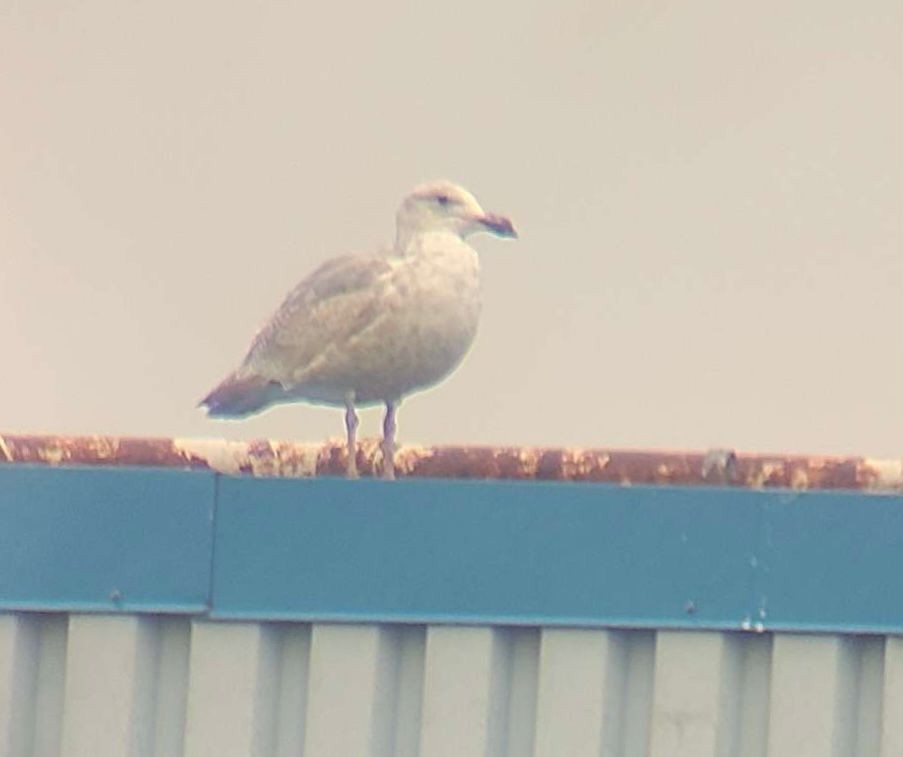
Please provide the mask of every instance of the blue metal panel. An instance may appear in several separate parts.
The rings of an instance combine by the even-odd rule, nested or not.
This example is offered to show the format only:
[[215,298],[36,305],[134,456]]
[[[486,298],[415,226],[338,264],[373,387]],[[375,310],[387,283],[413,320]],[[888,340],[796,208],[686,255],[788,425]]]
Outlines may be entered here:
[[54,469],[43,466],[0,465],[0,609],[23,609],[197,612],[205,609],[209,592],[213,518],[216,480],[212,473],[169,470],[80,468]]
[[843,631],[903,632],[903,496],[858,493],[765,491],[524,482],[291,480],[217,477],[210,473],[151,469],[53,468],[0,465],[0,609],[197,612],[225,618],[399,621]]
[[785,629],[899,632],[903,629],[903,498],[896,496],[863,496],[857,493],[777,493],[765,499],[764,530],[760,541],[757,577],[758,599],[766,627]]
[[528,482],[264,480],[226,478],[220,484],[214,575],[214,614],[219,617],[480,622],[523,624],[604,624],[642,626],[740,627],[751,611],[752,587],[751,558],[763,494],[745,490],[681,489]]

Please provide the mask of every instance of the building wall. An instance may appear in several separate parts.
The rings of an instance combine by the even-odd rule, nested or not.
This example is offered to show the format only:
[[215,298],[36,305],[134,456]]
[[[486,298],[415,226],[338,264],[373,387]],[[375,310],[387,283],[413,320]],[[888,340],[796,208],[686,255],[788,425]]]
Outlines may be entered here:
[[347,481],[325,478],[301,480],[228,476],[197,470],[0,465],[0,757],[671,757],[900,757],[903,753],[903,499],[897,492],[754,490],[740,486],[625,486],[518,481]]
[[903,754],[903,639],[894,636],[693,631],[656,631],[420,625],[220,622],[176,616],[39,613],[0,614],[0,757],[299,757],[518,757],[817,757],[825,756],[884,757]]

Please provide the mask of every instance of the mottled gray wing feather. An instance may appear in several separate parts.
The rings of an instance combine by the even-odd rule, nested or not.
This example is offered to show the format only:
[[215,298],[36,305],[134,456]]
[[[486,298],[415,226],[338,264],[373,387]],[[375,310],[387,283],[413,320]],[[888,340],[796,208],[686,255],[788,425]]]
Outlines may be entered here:
[[326,262],[293,289],[276,312],[257,334],[245,360],[245,366],[258,374],[282,383],[287,387],[328,350],[345,343],[370,325],[380,313],[381,280],[391,272],[392,266],[384,255],[340,257]]

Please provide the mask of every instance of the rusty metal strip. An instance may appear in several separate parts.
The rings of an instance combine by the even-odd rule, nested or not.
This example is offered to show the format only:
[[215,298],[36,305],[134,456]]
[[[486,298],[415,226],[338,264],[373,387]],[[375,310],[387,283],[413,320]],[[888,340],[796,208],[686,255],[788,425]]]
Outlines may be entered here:
[[[874,491],[903,491],[903,460],[874,460],[858,457],[747,454],[726,450],[698,452],[555,448],[460,446],[423,447],[406,446],[399,450],[396,460],[396,474],[411,477],[609,482],[618,484],[725,485],[755,488],[785,487],[795,489],[850,489]],[[342,475],[345,469],[344,444],[338,440],[317,444],[264,440],[240,442],[154,438],[126,438],[102,436],[44,436],[0,434],[0,462],[61,465],[149,466],[208,469],[230,474],[292,477]],[[362,475],[378,474],[381,464],[377,440],[363,440],[358,447],[357,464]]]

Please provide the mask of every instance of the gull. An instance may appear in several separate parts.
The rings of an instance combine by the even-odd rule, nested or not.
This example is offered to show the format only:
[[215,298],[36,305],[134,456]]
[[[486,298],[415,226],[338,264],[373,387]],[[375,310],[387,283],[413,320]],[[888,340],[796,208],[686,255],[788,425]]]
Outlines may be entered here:
[[459,365],[474,340],[481,308],[478,253],[465,241],[472,234],[485,231],[501,237],[518,237],[509,218],[484,211],[471,192],[449,181],[440,180],[419,185],[402,202],[396,214],[396,238],[393,247],[370,255],[349,255],[328,260],[293,288],[273,315],[257,333],[243,362],[198,404],[213,418],[244,418],[280,403],[301,402],[344,407],[347,453],[347,477],[356,478],[357,407],[385,404],[382,443],[383,477],[393,479],[397,408],[405,396],[438,384]]

